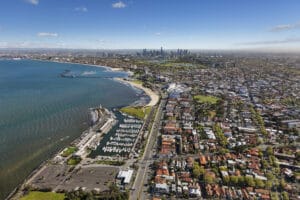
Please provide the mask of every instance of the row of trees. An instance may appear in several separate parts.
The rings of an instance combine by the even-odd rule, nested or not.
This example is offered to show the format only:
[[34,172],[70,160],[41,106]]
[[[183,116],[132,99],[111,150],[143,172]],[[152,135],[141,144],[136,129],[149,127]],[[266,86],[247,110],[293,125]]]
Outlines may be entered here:
[[259,112],[252,107],[254,106],[250,106],[250,111],[252,115],[252,117],[254,121],[259,128],[262,135],[267,136],[268,136],[268,133],[265,128],[264,121]]
[[128,200],[129,198],[129,192],[121,192],[117,186],[113,184],[109,187],[109,190],[105,192],[100,193],[94,192],[87,192],[80,189],[81,190],[79,190],[68,192],[65,195],[65,200]]
[[226,147],[228,143],[227,139],[224,134],[221,128],[218,124],[216,124],[213,126],[213,130],[215,135],[217,139],[219,144],[223,147]]
[[[254,178],[250,176],[227,176],[223,177],[223,183],[229,185],[243,187],[247,186],[260,188],[273,189],[271,188],[276,189],[283,190],[286,185],[285,179],[281,179],[279,180],[273,175],[274,174],[270,172],[266,174],[268,180],[264,181],[260,179]],[[192,174],[194,178],[198,178],[202,176],[205,183],[214,183],[215,181],[214,177],[212,177],[210,173],[206,173],[206,171],[203,166],[201,166],[196,162],[195,162],[192,170]],[[211,170],[215,173],[219,173],[213,170]],[[224,170],[226,169],[220,168],[220,170]]]

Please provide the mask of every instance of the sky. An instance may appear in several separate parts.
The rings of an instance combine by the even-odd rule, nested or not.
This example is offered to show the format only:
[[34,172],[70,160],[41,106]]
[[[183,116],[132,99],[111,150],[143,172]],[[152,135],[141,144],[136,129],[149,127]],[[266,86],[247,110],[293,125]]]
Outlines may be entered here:
[[157,48],[174,49],[180,48],[189,49],[296,49],[300,50],[300,0],[294,0],[120,0],[0,0],[0,48],[65,48],[88,49],[126,49]]

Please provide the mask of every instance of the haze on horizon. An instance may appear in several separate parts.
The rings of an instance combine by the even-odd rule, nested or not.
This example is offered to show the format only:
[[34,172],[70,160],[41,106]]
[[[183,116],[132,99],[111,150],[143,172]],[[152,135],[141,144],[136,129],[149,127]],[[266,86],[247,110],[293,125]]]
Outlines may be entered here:
[[300,0],[266,0],[262,1],[258,0],[239,1],[235,0],[199,0],[182,1],[166,0],[162,1],[158,0],[63,0],[11,0],[0,3],[0,48],[42,48],[87,49],[128,49],[157,48],[161,46],[167,49],[185,48],[190,49],[252,49],[300,51]]

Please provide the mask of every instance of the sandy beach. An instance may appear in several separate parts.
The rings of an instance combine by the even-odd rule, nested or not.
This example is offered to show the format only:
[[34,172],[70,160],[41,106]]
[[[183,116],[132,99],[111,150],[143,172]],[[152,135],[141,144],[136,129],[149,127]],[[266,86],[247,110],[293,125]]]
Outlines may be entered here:
[[146,105],[144,106],[153,106],[157,104],[159,100],[159,95],[155,93],[155,92],[148,88],[142,86],[142,84],[140,84],[130,81],[125,80],[121,78],[114,78],[115,80],[125,83],[142,90],[151,98],[151,101]]

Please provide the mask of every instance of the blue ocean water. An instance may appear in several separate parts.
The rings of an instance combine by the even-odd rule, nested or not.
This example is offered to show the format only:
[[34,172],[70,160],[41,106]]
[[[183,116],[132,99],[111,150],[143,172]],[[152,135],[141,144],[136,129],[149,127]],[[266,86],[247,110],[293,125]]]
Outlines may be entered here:
[[[25,60],[16,61],[14,60],[0,60],[0,199],[4,199],[13,188],[23,181],[26,176],[43,161],[68,144],[77,137],[88,127],[89,119],[88,108],[96,106],[100,104],[108,108],[118,107],[128,105],[135,101],[139,98],[135,90],[127,86],[106,77],[124,77],[128,75],[123,72],[115,72],[109,71],[103,68],[73,64]],[[84,77],[76,78],[63,78],[59,75],[66,70],[70,70],[75,73],[84,75]],[[88,78],[90,75],[98,78]]]

